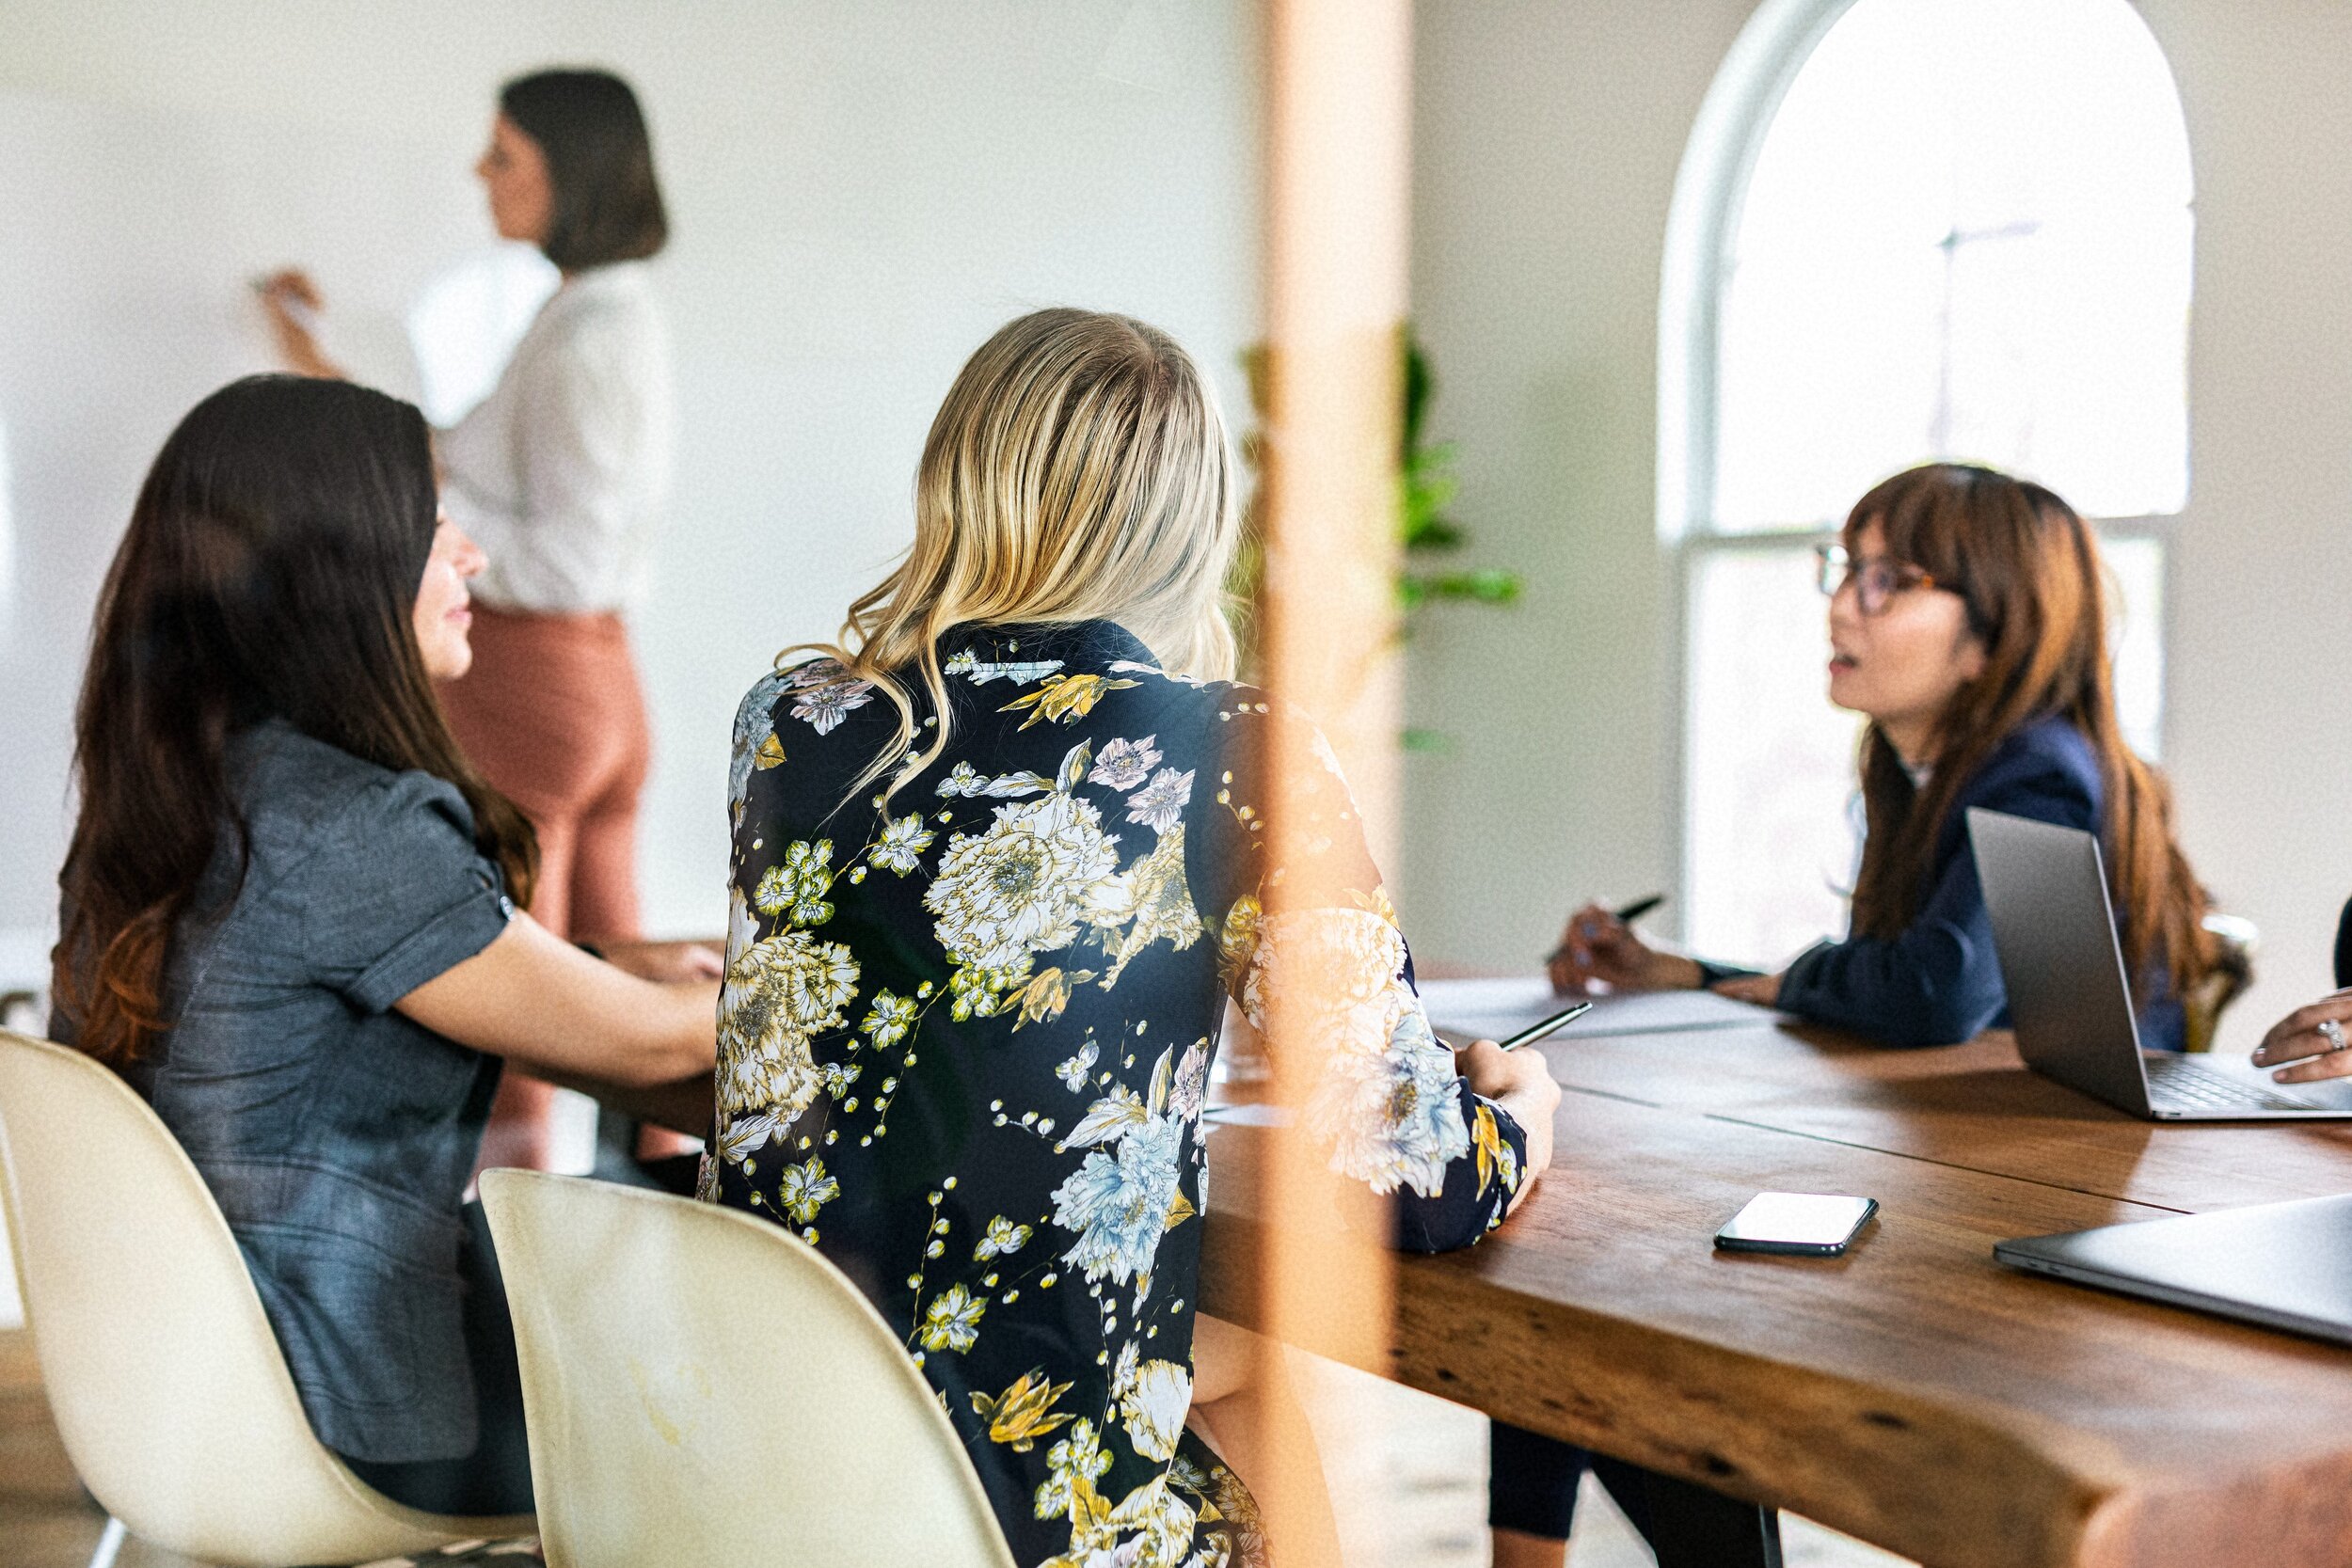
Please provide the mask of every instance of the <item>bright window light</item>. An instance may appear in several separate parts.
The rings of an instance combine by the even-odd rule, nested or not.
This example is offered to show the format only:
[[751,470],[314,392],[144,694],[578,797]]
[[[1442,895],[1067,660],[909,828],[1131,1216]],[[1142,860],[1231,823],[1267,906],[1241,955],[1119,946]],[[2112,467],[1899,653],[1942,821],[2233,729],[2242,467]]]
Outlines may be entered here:
[[1841,934],[1859,844],[1854,769],[1857,720],[1827,704],[1825,605],[1814,585],[1811,544],[1883,476],[1935,457],[1983,462],[2045,483],[2106,528],[2117,699],[2126,741],[2153,759],[2162,731],[2164,542],[2149,519],[2181,511],[2188,484],[2185,370],[2192,242],[2190,156],[2178,97],[2160,50],[2127,0],[1857,0],[1804,60],[1765,128],[1713,275],[1695,281],[1720,302],[1712,356],[1712,445],[1691,459],[1712,469],[1689,493],[1712,499],[1683,546],[1687,557],[1684,935],[1700,953],[1774,967],[1818,938]]
[[2191,244],[2189,152],[2179,102],[2159,48],[2125,0],[1861,0],[1830,31],[1796,76],[1761,143],[1726,262],[1718,356],[1719,432],[1713,526],[1727,532],[1833,523],[1878,478],[1932,455],[1979,460],[2041,479],[2090,516],[2142,516],[2179,512],[2186,494],[2185,360]]

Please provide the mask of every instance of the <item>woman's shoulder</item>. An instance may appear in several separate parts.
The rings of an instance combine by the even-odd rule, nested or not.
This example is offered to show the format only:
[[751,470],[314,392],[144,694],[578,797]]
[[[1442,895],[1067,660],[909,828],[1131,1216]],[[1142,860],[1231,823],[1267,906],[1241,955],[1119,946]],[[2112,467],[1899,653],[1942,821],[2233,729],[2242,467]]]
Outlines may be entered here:
[[473,825],[470,808],[453,784],[422,770],[391,768],[358,756],[274,719],[241,734],[231,747],[231,788],[257,854],[310,854],[330,840],[358,838],[383,841],[403,821],[421,819],[443,823],[469,844]]
[[[2048,716],[2021,726],[2005,738],[1978,768],[1961,793],[1964,803],[2009,810],[2002,802],[2048,800],[2081,808],[2094,820],[2103,804],[2104,784],[2097,754],[2079,728],[2063,716]],[[2028,810],[2021,815],[2045,815]]]

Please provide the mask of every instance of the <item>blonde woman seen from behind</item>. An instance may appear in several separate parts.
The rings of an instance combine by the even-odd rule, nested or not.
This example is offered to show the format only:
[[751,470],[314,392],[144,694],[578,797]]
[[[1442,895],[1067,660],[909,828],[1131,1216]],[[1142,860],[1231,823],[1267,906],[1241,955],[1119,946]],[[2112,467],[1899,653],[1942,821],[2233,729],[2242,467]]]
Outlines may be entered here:
[[[1057,309],[1007,325],[967,363],[932,424],[918,473],[914,542],[903,564],[852,607],[838,645],[789,655],[745,697],[734,736],[732,923],[721,1018],[718,1118],[704,1195],[784,1223],[841,1263],[899,1333],[963,1436],[1018,1561],[1263,1562],[1268,1548],[1246,1481],[1257,1461],[1229,1412],[1283,1392],[1244,1384],[1234,1329],[1198,1322],[1200,1240],[1212,1163],[1199,1119],[1228,1001],[1255,1021],[1275,990],[1322,1017],[1323,1083],[1307,1118],[1339,1171],[1392,1196],[1399,1244],[1427,1251],[1468,1245],[1497,1226],[1548,1164],[1556,1088],[1538,1056],[1438,1044],[1407,979],[1406,953],[1337,772],[1289,784],[1323,849],[1293,863],[1268,864],[1263,760],[1285,716],[1261,693],[1234,684],[1220,591],[1235,543],[1233,477],[1222,416],[1193,361],[1165,334],[1125,318]],[[1287,1543],[1302,1560],[1328,1556],[1329,1541]],[[1261,890],[1279,878],[1281,910],[1266,913]]]

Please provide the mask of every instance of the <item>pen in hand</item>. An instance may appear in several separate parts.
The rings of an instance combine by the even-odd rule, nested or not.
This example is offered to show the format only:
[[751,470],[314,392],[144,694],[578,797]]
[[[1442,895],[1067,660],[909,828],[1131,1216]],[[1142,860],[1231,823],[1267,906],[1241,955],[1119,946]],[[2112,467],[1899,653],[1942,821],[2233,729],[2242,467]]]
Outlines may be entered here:
[[[1655,910],[1665,902],[1665,895],[1661,893],[1643,897],[1613,911],[1613,917],[1620,923],[1629,923]],[[1547,969],[1567,955],[1567,946],[1565,942],[1547,955],[1543,964]]]

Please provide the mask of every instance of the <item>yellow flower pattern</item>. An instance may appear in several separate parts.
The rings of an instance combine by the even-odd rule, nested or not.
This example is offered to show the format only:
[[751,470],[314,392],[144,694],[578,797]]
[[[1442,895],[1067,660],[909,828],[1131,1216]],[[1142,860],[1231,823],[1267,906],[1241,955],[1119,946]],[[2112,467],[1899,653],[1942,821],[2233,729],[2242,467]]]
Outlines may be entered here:
[[[946,753],[916,778],[850,787],[898,722],[874,673],[823,661],[771,673],[747,695],[734,730],[732,902],[714,1133],[702,1193],[792,1227],[842,1264],[894,1326],[962,1435],[1018,1561],[1046,1568],[1249,1568],[1267,1549],[1248,1488],[1185,1429],[1209,1148],[1201,1131],[1224,1002],[1306,1008],[1328,1047],[1308,1117],[1337,1168],[1398,1196],[1399,1235],[1407,1245],[1464,1245],[1501,1219],[1518,1183],[1524,1140],[1507,1117],[1462,1086],[1413,996],[1406,951],[1337,770],[1318,768],[1306,860],[1268,864],[1260,768],[1279,714],[1248,688],[1168,677],[1120,627],[1096,624],[964,629],[940,646],[955,705]],[[922,729],[938,722],[912,686]]]

